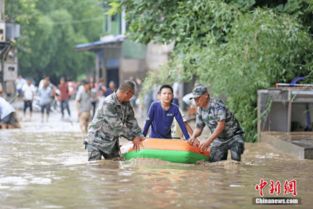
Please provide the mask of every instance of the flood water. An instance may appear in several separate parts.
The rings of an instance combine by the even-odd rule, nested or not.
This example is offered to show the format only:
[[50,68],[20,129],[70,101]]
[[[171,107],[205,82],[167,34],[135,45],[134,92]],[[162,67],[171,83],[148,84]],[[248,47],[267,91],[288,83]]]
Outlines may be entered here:
[[[309,160],[300,161],[283,153],[279,153],[267,145],[259,143],[255,144],[246,144],[246,150],[241,163],[229,161],[217,163],[204,163],[196,165],[177,164],[155,160],[141,159],[129,161],[100,161],[92,163],[87,163],[87,156],[82,144],[82,138],[79,132],[49,132],[49,127],[42,131],[34,127],[32,131],[18,130],[0,130],[0,207],[5,209],[18,208],[22,209],[31,208],[37,209],[48,208],[87,208],[91,209],[106,208],[132,208],[136,209],[155,208],[273,208],[274,206],[259,206],[252,204],[252,198],[261,196],[255,187],[261,179],[279,181],[283,184],[285,180],[297,179],[297,197],[303,202],[296,208],[312,208],[313,200],[313,161]],[[265,189],[265,196],[276,197],[276,195],[270,195]],[[291,195],[280,194],[279,197],[290,197]],[[280,208],[289,208],[293,206],[275,206]]]

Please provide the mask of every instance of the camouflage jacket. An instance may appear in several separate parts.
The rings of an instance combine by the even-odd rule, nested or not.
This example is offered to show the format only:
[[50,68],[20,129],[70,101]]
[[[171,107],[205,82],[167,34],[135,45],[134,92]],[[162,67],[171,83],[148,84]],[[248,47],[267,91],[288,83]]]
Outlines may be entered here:
[[223,101],[211,98],[208,105],[208,108],[198,108],[197,112],[196,121],[196,127],[202,129],[206,124],[212,133],[214,132],[217,126],[218,122],[224,120],[225,122],[225,127],[223,131],[219,136],[218,138],[222,141],[227,141],[227,140],[232,138],[234,135],[243,134],[243,132],[241,128],[239,123],[232,113],[227,109],[223,102]]
[[95,115],[92,121],[89,126],[88,135],[88,143],[95,144],[105,142],[115,142],[115,140],[122,136],[132,141],[135,136],[142,136],[141,130],[134,115],[133,109],[129,102],[124,103],[120,103],[117,99],[116,93],[113,93],[104,99],[102,104],[98,107]]

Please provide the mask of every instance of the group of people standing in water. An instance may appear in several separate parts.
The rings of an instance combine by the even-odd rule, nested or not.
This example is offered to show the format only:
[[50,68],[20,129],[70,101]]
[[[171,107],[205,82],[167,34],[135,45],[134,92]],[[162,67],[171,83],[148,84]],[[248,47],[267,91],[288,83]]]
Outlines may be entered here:
[[[232,113],[227,108],[221,100],[210,98],[210,95],[206,87],[202,85],[198,85],[193,89],[191,99],[193,99],[197,107],[196,122],[196,126],[194,130],[185,122],[178,106],[173,103],[173,88],[169,85],[162,85],[159,90],[159,100],[152,103],[149,109],[143,130],[143,132],[139,126],[132,107],[130,101],[135,92],[136,87],[134,81],[124,81],[117,90],[117,91],[105,98],[103,102],[98,108],[92,121],[89,126],[87,137],[85,141],[89,161],[103,159],[112,159],[120,156],[119,143],[119,138],[124,137],[129,140],[132,141],[135,149],[140,149],[140,145],[147,136],[150,128],[149,138],[153,138],[172,139],[171,127],[175,117],[181,129],[184,137],[190,145],[198,147],[203,151],[210,150],[210,156],[209,161],[214,162],[227,159],[229,149],[233,160],[240,161],[244,150],[244,144],[243,131],[239,123]],[[211,131],[210,137],[200,143],[199,137],[206,125]]]

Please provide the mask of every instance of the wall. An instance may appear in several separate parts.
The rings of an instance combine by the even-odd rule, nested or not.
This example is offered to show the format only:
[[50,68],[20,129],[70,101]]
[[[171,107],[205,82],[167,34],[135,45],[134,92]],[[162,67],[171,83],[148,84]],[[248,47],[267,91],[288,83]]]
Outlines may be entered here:
[[120,74],[120,81],[122,81],[130,79],[130,77],[143,79],[144,78],[146,74],[146,70],[145,61],[144,59],[123,59],[125,58],[121,59]]

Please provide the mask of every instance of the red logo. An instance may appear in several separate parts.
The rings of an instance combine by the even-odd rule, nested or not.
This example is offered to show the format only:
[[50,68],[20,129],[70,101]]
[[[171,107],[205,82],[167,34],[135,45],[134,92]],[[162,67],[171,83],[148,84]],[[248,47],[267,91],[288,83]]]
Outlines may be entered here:
[[268,183],[261,178],[260,180],[260,184],[257,184],[255,187],[255,189],[259,191],[260,196],[263,196],[263,190],[266,186]]
[[289,181],[286,180],[284,184],[284,194],[292,194],[293,196],[297,196],[297,186],[296,188],[297,183],[295,179],[293,179]]
[[[269,190],[268,191],[270,195],[279,195],[281,194],[282,186],[281,182],[278,179],[276,182],[270,178],[269,183],[265,180],[262,178],[261,177],[259,184],[256,184],[255,187],[256,191],[258,191],[260,196],[263,197],[264,195],[264,190],[265,190],[267,186],[269,186]],[[297,181],[294,179],[293,179],[289,181],[287,180],[285,180],[283,186],[284,191],[284,195],[292,194],[293,196],[297,196]]]

